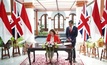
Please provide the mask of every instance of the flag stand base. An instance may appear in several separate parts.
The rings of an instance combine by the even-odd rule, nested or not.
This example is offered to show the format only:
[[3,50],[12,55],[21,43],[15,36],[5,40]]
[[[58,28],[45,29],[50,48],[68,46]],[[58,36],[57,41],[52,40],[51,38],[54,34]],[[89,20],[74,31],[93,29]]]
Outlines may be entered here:
[[[2,52],[1,59],[4,59],[2,58],[8,56],[10,59],[9,49],[8,49],[4,47],[2,47]],[[7,54],[6,52],[7,50]],[[3,54],[3,52],[4,52],[4,53]]]

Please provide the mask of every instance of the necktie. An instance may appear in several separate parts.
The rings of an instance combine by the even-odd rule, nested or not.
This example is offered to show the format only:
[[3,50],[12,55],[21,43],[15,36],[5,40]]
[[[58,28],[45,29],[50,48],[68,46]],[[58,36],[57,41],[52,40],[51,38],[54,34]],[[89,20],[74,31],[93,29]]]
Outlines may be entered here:
[[70,32],[72,32],[72,28],[70,26]]

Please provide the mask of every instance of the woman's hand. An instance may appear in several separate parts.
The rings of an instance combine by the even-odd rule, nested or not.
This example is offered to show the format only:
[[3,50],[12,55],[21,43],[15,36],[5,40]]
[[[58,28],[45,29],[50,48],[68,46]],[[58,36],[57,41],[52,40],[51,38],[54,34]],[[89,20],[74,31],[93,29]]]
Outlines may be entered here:
[[57,44],[57,42],[54,42],[54,44]]

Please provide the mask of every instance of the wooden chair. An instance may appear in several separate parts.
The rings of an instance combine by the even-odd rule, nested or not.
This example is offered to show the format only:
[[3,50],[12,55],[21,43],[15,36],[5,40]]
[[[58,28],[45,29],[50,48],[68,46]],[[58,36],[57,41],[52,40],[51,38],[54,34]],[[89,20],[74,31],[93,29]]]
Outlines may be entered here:
[[94,57],[98,57],[99,59],[99,48],[95,46],[95,43],[93,43],[93,47],[90,47],[90,51],[89,51],[88,55]]
[[[58,60],[59,55],[57,49],[58,48],[54,48],[54,45],[51,49],[54,49],[54,53],[52,54],[56,53],[57,55],[57,62]],[[46,49],[45,58],[46,56],[46,62],[48,57],[48,51],[46,50],[49,49],[49,48],[50,47],[46,46],[47,49]],[[48,60],[50,61],[51,64],[52,59]]]
[[82,45],[80,45],[80,49],[79,53],[83,53],[85,56],[86,54],[87,47],[84,41]]
[[10,59],[10,56],[9,49],[2,47],[2,52],[1,59],[3,59],[3,57],[8,56]]
[[[53,52],[57,54],[57,62],[58,60],[59,55],[57,50]],[[47,52],[45,53],[46,61],[47,61],[48,56],[47,55],[48,53]]]
[[107,59],[107,45],[106,48],[102,49],[101,54],[100,60],[105,59]]
[[20,49],[18,45],[17,44],[17,40],[14,40],[13,43],[13,50],[12,54],[14,58],[15,56],[15,54],[19,54],[20,56]]
[[11,41],[9,40],[5,45],[3,42],[3,45],[1,55],[1,59],[2,59],[7,56],[10,58],[10,54],[9,51],[11,45]]
[[28,48],[32,48],[33,46],[33,44],[31,43],[26,43],[26,41],[23,45],[23,48],[22,53],[25,55],[27,51]]

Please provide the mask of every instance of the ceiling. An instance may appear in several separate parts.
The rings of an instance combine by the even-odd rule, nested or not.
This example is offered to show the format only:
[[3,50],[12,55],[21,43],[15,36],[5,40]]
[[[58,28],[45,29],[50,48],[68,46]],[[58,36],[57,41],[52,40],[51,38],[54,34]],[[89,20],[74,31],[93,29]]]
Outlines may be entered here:
[[[92,2],[94,0],[24,0],[24,2],[32,2],[35,9],[35,10],[42,11],[67,11],[76,10],[76,7],[79,6],[83,6],[84,3],[87,3],[88,4]],[[19,0],[21,1],[23,0]]]
[[35,0],[33,4],[34,4],[35,8],[35,9],[42,10],[54,11],[59,10],[72,10],[70,9],[75,10],[76,6],[75,7],[76,1],[74,0]]

